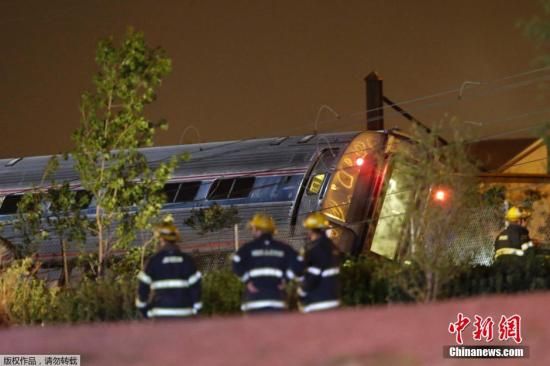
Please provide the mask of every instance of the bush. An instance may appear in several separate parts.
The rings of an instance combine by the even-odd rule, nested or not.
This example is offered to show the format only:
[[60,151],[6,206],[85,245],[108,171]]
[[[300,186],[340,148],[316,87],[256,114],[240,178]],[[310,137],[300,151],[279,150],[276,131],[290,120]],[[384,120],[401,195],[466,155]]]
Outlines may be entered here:
[[[38,267],[29,259],[14,262],[9,268],[0,273],[0,325],[19,324],[30,324],[127,320],[140,318],[134,306],[137,282],[133,262],[140,259],[135,252],[133,257],[117,263],[101,278],[83,276],[70,287],[49,287],[45,281],[35,277]],[[341,298],[344,306],[355,306],[414,301],[416,297],[410,292],[421,286],[425,276],[420,267],[413,263],[403,264],[369,256],[363,256],[344,261],[341,271]],[[550,289],[550,258],[538,256],[516,266],[475,266],[455,268],[456,275],[443,286],[438,299],[455,298],[497,293],[523,292]],[[239,279],[227,267],[204,273],[202,285],[203,316],[239,314],[243,287]],[[295,284],[288,286],[290,310],[296,308]],[[115,274],[114,267],[121,271]]]
[[136,318],[137,314],[134,305],[136,286],[135,276],[106,274],[103,278],[95,279],[84,277],[70,287],[49,287],[46,281],[36,277],[38,266],[33,264],[29,258],[15,263],[6,270],[0,274],[0,325],[19,324],[30,325],[34,324],[68,322],[82,322],[131,319]]
[[[421,268],[414,263],[402,264],[368,256],[364,256],[356,259],[348,259],[341,268],[341,297],[344,304],[348,306],[367,305],[400,302],[410,302],[416,299],[414,291],[422,287],[425,275]],[[526,292],[550,289],[550,257],[536,256],[514,265],[472,266],[458,266],[453,269],[454,275],[444,284],[438,297],[439,300],[452,298],[467,297],[488,294]]]
[[40,324],[51,319],[55,312],[55,305],[57,290],[48,288],[45,282],[36,278],[34,275],[38,268],[33,266],[31,259],[26,259],[22,261],[15,262],[0,275],[0,321],[5,325],[16,323],[19,324]]
[[341,269],[341,298],[343,303],[348,306],[353,306],[371,304],[378,304],[387,302],[389,296],[388,277],[383,275],[381,269],[383,263],[375,258],[365,256],[357,259],[349,259],[344,262]]
[[219,315],[236,313],[240,312],[240,308],[241,298],[243,290],[243,286],[241,282],[228,268],[207,272],[204,276],[202,283],[202,293],[203,309],[202,314],[207,315]]
[[462,271],[451,281],[444,287],[442,297],[445,298],[474,296],[478,295],[500,293],[508,293],[525,292],[550,289],[550,257],[537,256],[526,259],[524,262],[509,265],[497,264],[490,267],[482,266],[474,266]]
[[121,276],[107,275],[104,277],[96,279],[91,279],[84,277],[75,287],[69,288],[64,288],[58,293],[56,304],[56,316],[52,321],[59,322],[81,322],[104,321],[127,320],[137,318],[137,312],[134,305],[136,294],[136,279],[132,276]]

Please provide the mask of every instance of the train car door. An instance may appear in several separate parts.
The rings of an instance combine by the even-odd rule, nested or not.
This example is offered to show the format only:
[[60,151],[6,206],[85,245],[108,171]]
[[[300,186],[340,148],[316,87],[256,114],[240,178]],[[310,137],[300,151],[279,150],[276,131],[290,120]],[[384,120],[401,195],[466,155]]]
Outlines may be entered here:
[[331,172],[338,157],[338,148],[323,149],[317,157],[309,174],[304,177],[300,191],[292,214],[291,225],[301,228],[301,223],[307,214],[319,210],[321,202],[331,176]]

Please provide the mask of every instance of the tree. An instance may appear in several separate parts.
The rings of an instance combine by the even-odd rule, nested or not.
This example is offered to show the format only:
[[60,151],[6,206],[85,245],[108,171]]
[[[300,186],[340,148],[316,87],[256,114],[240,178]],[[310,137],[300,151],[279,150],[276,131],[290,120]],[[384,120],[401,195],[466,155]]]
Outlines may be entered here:
[[74,134],[75,149],[72,154],[82,187],[93,196],[95,204],[95,219],[90,229],[98,244],[97,274],[101,276],[104,270],[105,261],[112,255],[114,249],[126,249],[136,238],[136,231],[150,229],[165,199],[162,189],[181,157],[176,156],[151,168],[139,148],[152,146],[156,128],[166,128],[165,121],[153,122],[144,115],[144,108],[156,99],[155,89],[160,86],[162,78],[171,71],[171,62],[162,49],[147,47],[143,34],[130,29],[118,48],[112,39],[103,40],[98,45],[96,60],[99,70],[94,79],[95,90],[81,95],[81,126]]
[[[538,0],[539,3],[542,9],[542,14],[533,15],[531,18],[519,20],[517,25],[523,32],[526,37],[534,43],[540,54],[535,60],[536,63],[545,66],[550,66],[550,54],[549,50],[550,46],[550,0]],[[548,150],[550,151],[550,123],[547,122],[537,133],[544,142]],[[547,169],[550,173],[550,159],[548,159],[547,165]]]
[[195,230],[201,235],[211,232],[216,232],[224,229],[233,227],[233,225],[238,224],[240,220],[238,214],[238,209],[234,207],[225,208],[217,204],[214,204],[207,208],[203,208],[196,210],[194,208],[191,212],[190,217],[186,219],[184,223]]
[[441,145],[438,136],[437,126],[431,134],[420,128],[413,129],[411,136],[412,144],[403,145],[396,151],[392,178],[409,191],[405,212],[405,233],[401,243],[400,258],[406,265],[402,267],[402,273],[398,274],[402,281],[402,287],[411,297],[418,301],[432,301],[436,299],[443,285],[452,279],[457,267],[468,262],[475,253],[467,250],[457,252],[456,243],[462,241],[476,242],[478,246],[482,228],[475,224],[475,218],[481,208],[481,197],[479,193],[479,184],[476,178],[478,171],[475,163],[471,161],[466,148],[466,141],[459,132],[460,128],[453,128],[455,133],[449,145]]
[[526,37],[532,41],[533,41],[538,50],[541,51],[541,55],[535,61],[544,65],[550,65],[550,54],[548,51],[548,47],[550,44],[550,0],[538,0],[542,9],[542,14],[533,15],[531,18],[518,21],[517,25],[523,32]]
[[58,240],[63,262],[62,282],[67,286],[70,278],[67,250],[69,243],[82,244],[86,241],[86,232],[89,226],[89,222],[83,210],[90,202],[90,196],[83,191],[74,191],[68,182],[58,183],[53,176],[59,165],[57,156],[53,156],[50,160],[45,170],[40,187],[44,186],[45,179],[50,179],[48,189],[35,187],[24,195],[18,205],[17,218],[15,225],[16,230],[21,234],[27,253],[34,251],[35,244],[48,238]]

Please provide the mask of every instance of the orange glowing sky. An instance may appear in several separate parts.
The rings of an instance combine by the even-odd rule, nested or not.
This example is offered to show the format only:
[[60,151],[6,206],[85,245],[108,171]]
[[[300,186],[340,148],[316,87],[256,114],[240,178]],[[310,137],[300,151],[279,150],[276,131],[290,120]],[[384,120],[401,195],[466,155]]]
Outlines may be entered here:
[[[363,77],[373,69],[383,75],[385,94],[397,102],[459,87],[465,81],[488,81],[534,69],[535,48],[515,26],[516,21],[540,11],[535,1],[510,0],[416,1],[307,1],[267,0],[201,1],[90,0],[78,2],[67,0],[26,0],[0,3],[0,43],[3,47],[0,62],[0,125],[2,129],[1,158],[63,152],[71,148],[70,135],[79,122],[78,104],[80,93],[91,86],[95,45],[100,38],[110,35],[121,36],[129,25],[145,32],[150,44],[162,46],[173,59],[173,72],[163,83],[158,100],[147,112],[154,118],[167,117],[171,130],[158,135],[157,144],[165,144],[307,133],[313,131],[313,122],[320,105],[327,104],[342,115],[340,120],[320,124],[320,131],[353,130],[363,128],[365,101]],[[486,93],[459,101],[457,93],[404,105],[416,117],[430,124],[447,114],[461,118],[480,137],[539,123],[550,116],[541,97],[540,79],[549,73],[535,73],[526,77],[489,85]],[[407,125],[393,113],[386,113],[386,127]],[[180,135],[188,125],[194,125],[200,133]],[[321,120],[331,119],[331,114],[324,111]],[[530,111],[530,116],[516,117]],[[522,80],[531,81],[521,86]]]

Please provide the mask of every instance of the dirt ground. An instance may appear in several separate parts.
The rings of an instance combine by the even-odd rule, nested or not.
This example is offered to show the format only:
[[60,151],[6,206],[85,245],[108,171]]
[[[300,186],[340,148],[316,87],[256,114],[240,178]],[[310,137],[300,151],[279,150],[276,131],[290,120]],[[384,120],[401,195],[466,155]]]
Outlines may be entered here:
[[[550,293],[528,295],[487,297],[425,305],[402,305],[341,310],[305,315],[296,313],[290,314],[151,322],[110,323],[74,326],[23,327],[0,330],[0,354],[81,354],[83,366],[102,365],[231,365],[301,365],[342,366],[377,365],[528,365],[550,365]],[[513,359],[472,360],[443,358],[443,345],[455,345],[455,337],[448,332],[449,322],[455,322],[459,311],[473,319],[475,314],[496,318],[495,336],[498,340],[498,319],[503,315],[509,316],[517,313],[522,316],[522,345],[530,347],[530,358],[521,360]],[[472,340],[472,326],[463,333],[465,344],[488,344]],[[500,341],[493,341],[490,345],[498,345]]]

